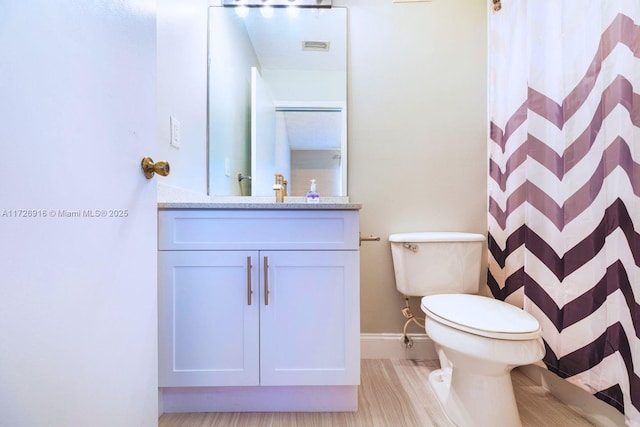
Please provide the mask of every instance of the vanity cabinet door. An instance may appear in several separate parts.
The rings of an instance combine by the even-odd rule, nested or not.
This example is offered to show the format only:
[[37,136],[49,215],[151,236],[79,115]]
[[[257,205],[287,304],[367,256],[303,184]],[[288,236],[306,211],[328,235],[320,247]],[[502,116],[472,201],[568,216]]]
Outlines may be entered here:
[[260,385],[350,385],[359,384],[359,251],[260,251],[261,282],[260,321],[261,325],[260,344],[261,352]]
[[202,386],[255,385],[259,383],[259,344],[258,251],[159,251],[159,383],[160,387],[181,386]]

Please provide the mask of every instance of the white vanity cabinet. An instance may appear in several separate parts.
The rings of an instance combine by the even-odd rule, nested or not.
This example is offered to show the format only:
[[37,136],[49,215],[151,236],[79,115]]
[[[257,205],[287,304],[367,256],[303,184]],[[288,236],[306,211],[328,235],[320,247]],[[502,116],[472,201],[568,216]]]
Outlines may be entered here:
[[352,310],[359,311],[358,266],[358,251],[261,251],[260,322],[260,385],[346,385],[359,383],[359,321],[353,318]]
[[284,410],[355,410],[360,372],[359,329],[359,269],[358,210],[246,210],[168,209],[159,211],[159,382],[164,398],[165,411]]
[[160,251],[158,260],[159,272],[158,304],[159,310],[159,386],[258,385],[259,361],[256,355],[259,351],[259,313],[257,293],[248,300],[248,288],[252,282],[256,284],[253,289],[257,290],[257,270],[250,267],[251,263],[257,264],[257,251]]

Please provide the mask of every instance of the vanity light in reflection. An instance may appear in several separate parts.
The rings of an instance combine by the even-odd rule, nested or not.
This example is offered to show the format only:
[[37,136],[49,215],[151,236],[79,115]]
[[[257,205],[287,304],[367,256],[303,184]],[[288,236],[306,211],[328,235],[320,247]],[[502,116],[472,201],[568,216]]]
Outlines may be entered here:
[[[297,6],[286,6],[287,16],[293,19],[299,16],[300,12],[300,8]],[[235,7],[237,15],[242,18],[245,18],[249,15],[250,11],[249,7],[242,5]],[[271,18],[273,15],[273,9],[270,5],[265,7],[261,7],[260,10],[261,15],[266,18]]]
[[332,0],[222,0],[222,5],[226,7],[239,7],[243,6],[254,7],[287,7],[292,6],[301,7],[324,8],[332,8]]
[[236,13],[239,17],[244,18],[246,18],[249,14],[249,8],[245,6],[240,6],[236,8]]
[[298,7],[294,6],[288,6],[287,9],[287,15],[291,18],[295,18],[300,15],[300,10]]
[[260,10],[261,15],[265,18],[269,18],[273,17],[274,12],[272,7],[270,6],[264,6],[266,7],[261,7]]

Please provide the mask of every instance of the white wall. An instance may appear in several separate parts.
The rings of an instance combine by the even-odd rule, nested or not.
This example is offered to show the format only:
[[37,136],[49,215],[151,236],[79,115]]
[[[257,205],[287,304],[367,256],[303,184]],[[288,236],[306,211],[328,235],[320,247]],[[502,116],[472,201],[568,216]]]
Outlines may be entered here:
[[[276,113],[276,135],[275,160],[276,170],[291,182],[291,157],[291,153],[286,125],[283,113]],[[291,187],[288,187],[288,195],[293,195]]]
[[382,237],[382,242],[363,243],[361,251],[361,327],[363,332],[401,332],[404,319],[400,313],[404,300],[395,288],[392,260],[387,238],[390,233],[425,230],[450,230],[486,233],[486,132],[486,51],[486,2],[475,0],[454,0],[413,3],[394,3],[390,0],[346,0],[349,10],[350,56],[348,88],[349,193],[353,201],[363,204],[360,229],[363,235],[373,234]]
[[[191,0],[178,2],[174,0],[157,0],[157,49],[158,71],[157,75],[158,113],[158,153],[151,156],[156,160],[164,159],[170,161],[171,171],[170,176],[160,179],[167,184],[202,193],[206,192],[206,176],[207,160],[206,156],[207,84],[207,14],[208,0]],[[176,149],[170,146],[170,132],[169,119],[170,115],[176,117],[181,123],[181,149]]]
[[341,161],[335,157],[340,155],[340,150],[291,150],[291,177],[290,196],[305,196],[310,189],[310,180],[316,179],[316,190],[320,195],[321,199],[325,196],[339,196],[341,189],[341,182],[340,178],[341,166]]
[[290,101],[297,102],[346,102],[347,85],[344,71],[334,71],[326,70],[322,71],[302,70],[290,70],[262,69],[262,76],[269,85],[276,102]]
[[[209,91],[209,157],[210,161],[209,178],[210,184],[209,193],[218,196],[243,195],[237,179],[238,173],[251,176],[251,67],[260,67],[242,19],[236,16],[234,9],[224,8],[215,8],[210,15],[211,19],[210,26],[215,29],[209,39],[210,51],[216,53],[211,57]],[[248,181],[243,181],[244,195],[250,195],[251,188]],[[236,19],[225,19],[230,16]]]

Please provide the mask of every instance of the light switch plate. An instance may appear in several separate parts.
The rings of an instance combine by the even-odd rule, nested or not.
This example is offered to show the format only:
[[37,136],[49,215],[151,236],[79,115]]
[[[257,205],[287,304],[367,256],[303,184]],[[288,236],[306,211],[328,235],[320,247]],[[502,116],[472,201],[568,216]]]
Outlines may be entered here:
[[174,117],[170,116],[170,145],[176,148],[180,148],[181,142],[181,135],[180,122]]

